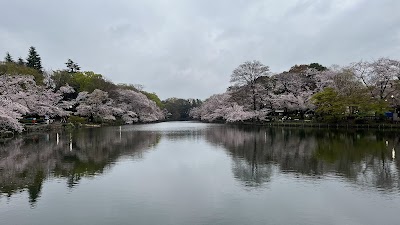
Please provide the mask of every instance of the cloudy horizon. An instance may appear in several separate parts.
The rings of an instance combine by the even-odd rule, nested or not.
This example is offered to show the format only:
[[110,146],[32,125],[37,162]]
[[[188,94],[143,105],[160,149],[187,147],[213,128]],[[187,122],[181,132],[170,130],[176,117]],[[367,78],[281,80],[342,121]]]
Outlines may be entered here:
[[281,72],[296,64],[317,62],[325,66],[334,64],[345,65],[355,61],[376,59],[383,56],[400,60],[400,1],[392,0],[334,0],[330,1],[316,0],[294,0],[278,2],[272,0],[232,1],[225,0],[215,1],[208,0],[202,1],[166,0],[140,1],[123,0],[113,1],[79,1],[75,0],[64,2],[46,0],[28,1],[17,0],[9,1],[1,0],[0,6],[3,10],[0,22],[0,52],[2,59],[8,51],[16,60],[19,56],[26,58],[29,46],[35,46],[42,59],[43,67],[48,70],[65,68],[65,62],[70,58],[79,64],[84,71],[94,71],[117,83],[143,84],[145,90],[157,93],[161,99],[172,97],[205,99],[213,94],[224,92],[229,85],[230,74],[240,63],[250,60],[258,60],[270,67],[272,72]]

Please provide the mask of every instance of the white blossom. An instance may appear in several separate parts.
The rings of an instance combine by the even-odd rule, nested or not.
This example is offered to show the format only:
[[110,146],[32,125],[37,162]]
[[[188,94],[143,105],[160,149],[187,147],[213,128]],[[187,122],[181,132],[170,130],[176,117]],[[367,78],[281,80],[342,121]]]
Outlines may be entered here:
[[164,119],[164,114],[154,101],[149,100],[144,94],[131,90],[120,89],[116,91],[117,95],[115,102],[115,107],[119,108],[130,114],[122,117],[126,123],[130,123],[138,121],[143,122],[149,122],[158,121]]
[[79,116],[90,117],[90,116],[97,117],[103,120],[114,120],[116,119],[113,113],[114,111],[112,106],[113,100],[108,97],[108,93],[98,89],[95,89],[92,93],[88,94],[87,92],[82,92],[78,94],[77,101],[78,105],[76,109],[77,111],[75,114]]
[[14,102],[8,99],[6,99],[6,96],[0,96],[0,131],[3,130],[13,130],[18,132],[22,132],[24,128],[23,127],[21,123],[20,124],[18,120],[22,118],[22,115],[27,113],[28,112],[28,108],[16,102]]

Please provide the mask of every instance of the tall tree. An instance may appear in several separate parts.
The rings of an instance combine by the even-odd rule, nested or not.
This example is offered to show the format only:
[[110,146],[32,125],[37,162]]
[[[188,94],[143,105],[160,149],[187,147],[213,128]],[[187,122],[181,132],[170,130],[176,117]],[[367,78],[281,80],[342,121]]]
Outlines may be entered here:
[[26,65],[31,68],[38,70],[38,71],[42,72],[41,58],[37,52],[35,47],[31,46],[29,50],[28,57],[27,56],[27,61]]
[[320,92],[316,94],[312,97],[313,102],[316,106],[317,107],[316,112],[325,118],[329,119],[330,120],[336,121],[344,117],[345,115],[346,109],[346,105],[345,101],[341,95],[334,89],[332,88],[325,88],[324,91]]
[[12,57],[9,52],[7,52],[5,58],[4,57],[5,62],[9,63],[13,63],[14,61]]
[[71,73],[75,73],[80,71],[80,66],[76,63],[70,59],[67,59],[69,60],[65,63],[68,69],[68,72]]
[[381,99],[387,99],[393,92],[394,80],[400,76],[400,63],[399,61],[386,58],[380,58],[380,59],[370,62],[361,61],[356,63],[352,63],[350,70],[354,73],[357,78],[361,80],[366,87],[370,90],[371,97],[375,97]]
[[235,69],[232,73],[230,82],[234,84],[235,86],[242,87],[246,86],[249,88],[250,92],[250,96],[252,100],[252,106],[253,110],[257,110],[257,105],[256,101],[257,97],[257,79],[263,76],[267,76],[269,72],[269,67],[262,64],[261,62],[255,60],[253,61],[249,61],[245,62]]

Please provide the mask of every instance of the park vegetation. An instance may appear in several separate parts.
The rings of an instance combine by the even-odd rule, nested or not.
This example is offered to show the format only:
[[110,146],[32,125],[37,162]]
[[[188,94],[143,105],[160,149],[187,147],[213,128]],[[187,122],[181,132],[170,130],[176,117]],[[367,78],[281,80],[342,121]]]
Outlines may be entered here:
[[142,85],[122,84],[115,84],[100,74],[90,71],[82,71],[80,66],[69,58],[64,69],[49,71],[43,70],[41,58],[35,47],[30,47],[26,59],[19,57],[16,61],[7,51],[4,61],[0,62],[0,131],[13,131],[22,132],[25,127],[21,121],[29,117],[44,117],[57,120],[84,123],[128,124],[137,123],[144,123],[163,120],[185,120],[194,119],[210,122],[269,122],[275,119],[316,120],[328,123],[382,121],[388,112],[398,112],[400,103],[400,61],[386,58],[381,58],[370,62],[360,61],[343,67],[335,65],[328,68],[317,63],[295,65],[288,70],[277,74],[271,73],[270,68],[258,61],[247,61],[237,67],[231,74],[231,85],[225,93],[213,95],[203,102],[198,99],[169,98],[163,101],[154,93],[144,91]]
[[205,100],[202,105],[191,110],[190,116],[196,119],[204,121],[239,122],[268,122],[275,119],[316,120],[331,123],[349,122],[360,123],[371,121],[382,121],[385,117],[385,113],[398,111],[400,94],[400,61],[386,58],[381,58],[372,62],[361,61],[342,67],[335,65],[329,68],[316,63],[312,63],[308,65],[295,65],[287,71],[277,74],[272,74],[267,66],[258,61],[248,61],[238,66],[231,74],[231,85],[225,93],[214,95]]
[[27,117],[46,117],[66,121],[73,121],[97,123],[117,123],[122,124],[143,123],[164,120],[166,112],[161,109],[161,101],[156,94],[138,90],[134,85],[124,84],[116,84],[106,79],[103,75],[90,71],[82,71],[79,65],[70,59],[66,62],[66,69],[51,71],[43,71],[41,59],[35,48],[31,47],[26,61],[20,58],[16,62],[8,52],[0,65],[0,131],[11,131],[22,132],[25,126],[20,121]]

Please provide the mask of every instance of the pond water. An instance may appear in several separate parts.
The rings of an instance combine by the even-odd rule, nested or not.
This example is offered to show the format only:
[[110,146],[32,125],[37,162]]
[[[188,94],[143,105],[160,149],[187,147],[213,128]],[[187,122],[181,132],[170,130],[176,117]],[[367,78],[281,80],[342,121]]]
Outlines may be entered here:
[[284,128],[247,127],[189,122],[169,122],[155,124],[85,129],[55,133],[30,134],[0,143],[0,224],[8,225],[83,224],[88,225],[153,224],[182,225],[225,224],[229,225],[278,224],[400,224],[400,161],[395,152],[400,148],[399,133],[394,131],[368,131]]

